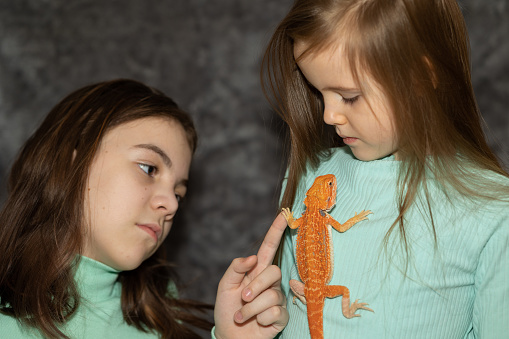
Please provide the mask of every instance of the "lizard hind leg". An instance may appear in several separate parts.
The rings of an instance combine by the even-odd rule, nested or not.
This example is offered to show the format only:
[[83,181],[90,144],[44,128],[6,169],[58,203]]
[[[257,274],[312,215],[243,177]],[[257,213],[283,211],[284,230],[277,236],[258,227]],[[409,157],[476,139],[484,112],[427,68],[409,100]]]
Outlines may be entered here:
[[306,305],[307,304],[305,296],[305,287],[304,283],[294,279],[291,279],[289,283],[290,287],[294,294],[293,302],[295,305],[295,299],[298,298],[302,303]]
[[368,311],[375,312],[370,308],[369,308],[367,303],[358,303],[358,299],[350,305],[350,294],[348,288],[344,286],[334,285],[327,285],[326,288],[326,298],[333,298],[342,295],[342,311],[344,316],[349,319],[355,317],[360,317],[360,314],[354,314],[359,309],[363,309]]

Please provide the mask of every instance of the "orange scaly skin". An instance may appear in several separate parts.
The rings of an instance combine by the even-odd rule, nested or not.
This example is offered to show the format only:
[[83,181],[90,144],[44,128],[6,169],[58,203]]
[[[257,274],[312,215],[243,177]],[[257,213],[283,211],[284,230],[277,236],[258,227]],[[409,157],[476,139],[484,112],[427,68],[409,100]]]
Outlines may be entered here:
[[290,228],[294,229],[299,228],[297,237],[296,254],[298,272],[302,282],[291,279],[290,287],[297,298],[307,305],[307,314],[311,338],[320,339],[324,338],[323,329],[323,309],[325,297],[332,298],[342,295],[342,313],[347,318],[357,317],[361,315],[355,313],[358,308],[372,311],[365,303],[357,303],[358,299],[350,306],[349,290],[345,286],[333,285],[328,285],[332,277],[333,271],[333,251],[331,235],[331,226],[340,232],[346,231],[358,222],[366,219],[370,211],[363,211],[342,224],[333,219],[328,213],[336,203],[336,176],[328,174],[316,178],[312,186],[307,192],[304,201],[306,209],[301,218],[295,219],[288,208],[283,208],[282,212],[286,219]]

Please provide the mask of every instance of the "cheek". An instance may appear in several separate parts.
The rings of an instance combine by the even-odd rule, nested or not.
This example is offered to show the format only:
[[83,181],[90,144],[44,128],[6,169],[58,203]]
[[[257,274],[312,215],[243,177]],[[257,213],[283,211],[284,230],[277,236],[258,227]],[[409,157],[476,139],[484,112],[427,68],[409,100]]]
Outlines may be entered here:
[[392,117],[390,115],[386,115],[385,117],[385,121],[383,121],[383,130],[384,138],[387,142],[391,142],[394,146],[397,142],[397,135],[393,121]]
[[132,213],[137,211],[136,207],[146,204],[148,192],[146,187],[137,187],[134,182],[120,175],[116,176],[102,177],[97,180],[91,180],[87,189],[86,208],[88,208],[87,213],[90,215],[89,220],[92,222],[101,222],[105,219],[112,221],[122,219]]
[[385,107],[384,107],[382,111],[382,114],[380,119],[381,123],[383,126],[386,134],[390,135],[393,139],[396,135],[395,130],[395,120],[394,115],[391,110]]
[[394,127],[392,116],[388,114],[385,110],[382,109],[378,111],[378,114],[373,114],[370,125],[372,131],[376,131],[375,136],[376,134],[380,142],[386,142],[391,140],[395,140],[395,125]]

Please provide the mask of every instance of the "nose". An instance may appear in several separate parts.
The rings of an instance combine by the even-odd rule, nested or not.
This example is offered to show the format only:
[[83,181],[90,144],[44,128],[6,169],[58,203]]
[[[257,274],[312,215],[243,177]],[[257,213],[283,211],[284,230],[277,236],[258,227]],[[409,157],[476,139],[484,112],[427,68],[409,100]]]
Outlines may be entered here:
[[324,109],[323,118],[325,123],[329,125],[343,125],[347,123],[348,121],[346,115],[340,112],[339,108],[334,105],[325,103],[324,105]]
[[160,214],[164,216],[174,216],[178,209],[179,203],[175,194],[173,190],[166,192],[160,192],[152,197],[151,202],[151,207]]

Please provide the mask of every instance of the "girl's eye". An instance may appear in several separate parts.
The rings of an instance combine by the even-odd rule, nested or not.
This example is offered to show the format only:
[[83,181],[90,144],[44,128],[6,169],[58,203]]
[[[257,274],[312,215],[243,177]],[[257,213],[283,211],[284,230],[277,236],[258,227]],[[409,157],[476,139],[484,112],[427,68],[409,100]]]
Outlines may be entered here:
[[147,175],[152,176],[154,175],[157,170],[158,169],[154,166],[149,165],[141,163],[138,164],[138,165]]
[[357,96],[349,98],[342,97],[342,99],[345,104],[352,105],[358,100],[360,96]]

